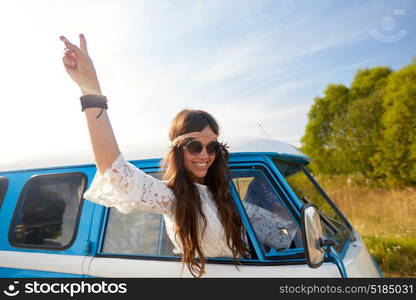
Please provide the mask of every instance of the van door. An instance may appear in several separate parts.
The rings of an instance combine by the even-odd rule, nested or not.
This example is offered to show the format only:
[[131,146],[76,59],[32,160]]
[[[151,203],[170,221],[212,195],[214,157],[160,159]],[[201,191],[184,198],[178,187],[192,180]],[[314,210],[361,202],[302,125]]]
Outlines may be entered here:
[[84,205],[82,195],[86,188],[87,176],[78,169],[64,169],[44,170],[16,171],[0,174],[9,181],[0,212],[0,227],[2,234],[0,238],[0,273],[2,277],[74,277],[83,276],[83,264],[87,249],[87,244],[93,207],[89,202]]
[[[263,167],[256,169],[244,168],[233,168],[233,179],[230,183],[234,199],[241,214],[248,233],[248,241],[252,247],[252,256],[246,259],[242,259],[237,271],[231,258],[208,258],[206,268],[206,277],[339,277],[340,275],[335,265],[331,263],[318,269],[312,269],[307,266],[304,256],[300,238],[299,223],[291,205],[277,192],[275,184],[267,174],[267,169]],[[88,270],[89,276],[106,277],[191,277],[190,273],[180,262],[180,258],[172,252],[173,246],[166,233],[163,216],[138,210],[127,214],[121,214],[114,208],[108,208],[95,204],[101,210],[102,218],[101,231],[99,235],[97,253],[91,260]],[[268,216],[270,223],[258,223],[256,218],[258,215],[249,210],[260,211]],[[158,176],[157,168],[145,170],[151,175]],[[267,239],[263,242],[257,238],[261,235]],[[272,228],[273,223],[280,228]],[[274,237],[279,238],[279,241],[273,240]]]

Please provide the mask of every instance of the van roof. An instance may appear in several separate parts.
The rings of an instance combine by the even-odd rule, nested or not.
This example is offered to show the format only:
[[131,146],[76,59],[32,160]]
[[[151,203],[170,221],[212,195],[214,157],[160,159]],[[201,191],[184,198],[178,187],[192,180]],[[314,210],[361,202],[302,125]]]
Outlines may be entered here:
[[[41,154],[35,155],[28,153],[27,155],[3,157],[0,162],[0,172],[28,169],[68,166],[91,164],[95,163],[91,147],[83,149],[68,149],[64,151],[46,151]],[[306,165],[310,159],[297,148],[285,142],[268,138],[235,137],[225,138],[220,137],[219,140],[227,143],[230,153],[275,153],[299,159]],[[169,147],[169,143],[157,142],[153,140],[151,141],[142,141],[138,143],[127,145],[119,145],[125,159],[130,160],[153,159],[163,158],[167,152]]]

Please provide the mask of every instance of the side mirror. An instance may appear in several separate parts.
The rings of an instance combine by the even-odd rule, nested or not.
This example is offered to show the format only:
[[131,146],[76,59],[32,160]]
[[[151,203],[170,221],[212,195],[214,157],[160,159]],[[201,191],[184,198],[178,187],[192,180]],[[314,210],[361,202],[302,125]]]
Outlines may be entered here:
[[320,219],[319,211],[317,207],[312,203],[308,203],[302,207],[302,220],[301,218],[303,244],[307,263],[311,268],[318,268],[323,262],[325,253],[323,232]]

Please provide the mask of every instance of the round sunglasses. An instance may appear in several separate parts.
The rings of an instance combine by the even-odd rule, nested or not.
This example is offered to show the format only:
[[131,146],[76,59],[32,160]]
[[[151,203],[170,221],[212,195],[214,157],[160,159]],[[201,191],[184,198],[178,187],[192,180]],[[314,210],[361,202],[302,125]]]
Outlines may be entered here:
[[193,155],[197,155],[201,153],[204,147],[206,148],[206,151],[208,155],[215,155],[219,152],[221,148],[221,144],[217,141],[212,141],[205,146],[199,141],[194,139],[193,139],[189,141],[183,147],[189,154]]

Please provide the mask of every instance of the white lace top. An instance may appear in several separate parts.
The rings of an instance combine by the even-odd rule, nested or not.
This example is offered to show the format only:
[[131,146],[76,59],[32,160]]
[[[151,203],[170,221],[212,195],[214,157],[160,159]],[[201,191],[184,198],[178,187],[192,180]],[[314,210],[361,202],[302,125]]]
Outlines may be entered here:
[[[164,182],[145,173],[135,166],[125,160],[121,152],[110,168],[102,175],[97,171],[89,188],[84,194],[83,198],[108,207],[114,207],[122,213],[126,214],[132,212],[136,209],[144,210],[153,213],[163,214],[165,220],[167,233],[175,247],[174,253],[178,254],[182,253],[180,240],[175,240],[175,223],[173,209],[175,197],[171,189],[166,186]],[[291,222],[279,217],[271,212],[253,204],[243,201],[245,208],[259,240],[269,246],[277,249],[288,248],[296,232],[296,226]],[[207,225],[200,244],[206,257],[232,257],[232,253],[227,244],[224,231],[217,213],[217,209],[212,195],[207,186],[196,183],[201,199],[202,209],[206,217]]]

